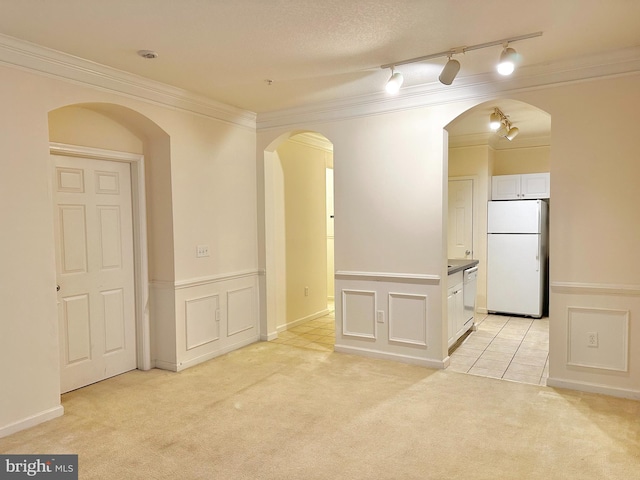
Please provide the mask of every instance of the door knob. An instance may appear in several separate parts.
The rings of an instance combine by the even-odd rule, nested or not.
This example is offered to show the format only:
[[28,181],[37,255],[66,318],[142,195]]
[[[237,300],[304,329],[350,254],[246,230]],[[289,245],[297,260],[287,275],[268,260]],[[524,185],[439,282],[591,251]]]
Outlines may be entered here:
[[57,285],[56,287],[56,291],[59,292],[61,288],[60,285]]
[[465,253],[465,255],[470,255],[471,253],[471,251],[470,250],[466,250]]

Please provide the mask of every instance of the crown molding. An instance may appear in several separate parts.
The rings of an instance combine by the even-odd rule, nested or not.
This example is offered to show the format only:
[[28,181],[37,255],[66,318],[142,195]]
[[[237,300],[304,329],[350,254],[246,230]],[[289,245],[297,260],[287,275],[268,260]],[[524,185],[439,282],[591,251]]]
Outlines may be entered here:
[[240,109],[185,90],[71,55],[5,35],[0,34],[0,64],[8,65],[40,73],[52,77],[86,85],[145,101],[202,115],[225,122],[255,129],[257,114]]
[[263,130],[342,120],[469,100],[485,101],[501,96],[555,86],[623,75],[636,75],[640,73],[640,46],[558,62],[521,67],[512,77],[498,78],[492,73],[463,77],[456,80],[455,85],[445,86],[437,82],[402,88],[399,94],[392,97],[383,92],[353,97],[283,110],[262,113],[258,114],[257,123],[258,130]]
[[487,132],[483,133],[477,133],[465,135],[449,136],[449,148],[459,148],[488,145],[495,150],[503,150],[527,148],[550,146],[550,135],[543,135],[519,136],[517,142],[510,142],[498,136],[492,132]]
[[289,138],[288,141],[292,143],[303,145],[309,147],[318,149],[329,153],[333,153],[333,145],[327,138],[320,134],[313,132],[304,132],[306,133],[297,134]]

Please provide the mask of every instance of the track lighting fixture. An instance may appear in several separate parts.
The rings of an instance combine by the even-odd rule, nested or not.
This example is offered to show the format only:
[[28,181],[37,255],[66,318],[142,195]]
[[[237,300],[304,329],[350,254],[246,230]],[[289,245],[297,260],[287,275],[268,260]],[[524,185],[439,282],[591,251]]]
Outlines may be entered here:
[[392,74],[387,83],[385,88],[388,93],[393,94],[398,92],[403,82],[403,76],[401,72],[396,72],[394,67],[392,65],[391,70]]
[[446,85],[451,85],[461,67],[460,62],[451,57],[456,54],[463,54],[469,51],[500,45],[504,46],[500,58],[500,62],[497,67],[500,74],[505,75],[511,74],[514,70],[519,58],[517,52],[508,45],[514,42],[532,38],[542,36],[543,32],[536,32],[528,34],[484,43],[470,46],[465,46],[453,48],[445,51],[388,64],[380,65],[382,69],[391,69],[392,74],[386,86],[386,90],[391,93],[397,92],[402,84],[403,78],[401,73],[395,71],[395,67],[402,65],[421,62],[434,58],[447,57],[448,59],[439,77],[439,81]]
[[504,48],[500,56],[500,60],[496,68],[499,74],[506,76],[512,74],[515,68],[518,58],[516,51],[512,48],[508,47],[508,44],[505,44]]
[[497,131],[501,124],[502,118],[500,114],[498,109],[496,108],[494,112],[490,115],[490,121],[489,126],[492,131]]
[[519,133],[519,128],[513,126],[508,118],[499,108],[495,107],[494,112],[490,114],[490,121],[489,125],[491,130],[496,132],[497,135],[505,138],[511,142]]
[[505,136],[509,141],[512,141],[519,132],[519,129],[516,127],[511,127],[508,132]]
[[456,76],[460,69],[460,63],[456,60],[451,58],[451,54],[448,60],[439,77],[439,81],[443,84],[447,85],[451,85]]

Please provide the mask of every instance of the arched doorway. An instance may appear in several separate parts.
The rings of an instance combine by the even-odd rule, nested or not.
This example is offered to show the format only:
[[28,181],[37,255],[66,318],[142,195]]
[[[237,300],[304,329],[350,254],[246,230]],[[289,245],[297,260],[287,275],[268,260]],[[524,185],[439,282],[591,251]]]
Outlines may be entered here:
[[273,141],[265,153],[265,233],[267,320],[267,332],[263,331],[262,338],[304,346],[317,340],[332,350],[334,339],[333,296],[333,146],[327,138],[317,132],[292,132]]
[[[146,370],[152,367],[152,352],[149,298],[149,267],[156,271],[159,267],[155,256],[150,259],[147,247],[148,234],[154,239],[158,232],[147,230],[147,215],[158,217],[171,214],[155,208],[148,212],[146,204],[156,204],[157,197],[171,195],[159,195],[157,183],[154,194],[147,192],[145,178],[150,171],[158,171],[169,166],[168,135],[150,120],[135,111],[114,104],[80,104],[63,107],[49,112],[49,132],[53,177],[52,181],[56,238],[56,246],[60,335],[61,391],[65,392],[135,368]],[[163,262],[172,262],[173,252],[172,248],[165,250]]]
[[[459,258],[459,252],[472,251],[472,258],[479,261],[476,303],[476,323],[478,330],[465,338],[450,350],[452,369],[463,372],[530,383],[545,384],[548,373],[548,317],[538,320],[529,317],[504,314],[490,316],[487,307],[487,285],[489,272],[487,230],[488,202],[492,201],[491,185],[493,177],[510,179],[549,173],[551,119],[549,114],[531,105],[518,101],[501,99],[483,103],[464,112],[446,126],[449,139],[448,157],[449,203],[459,202],[463,184],[470,186],[472,221],[471,248],[456,249],[455,242],[449,242],[449,258]],[[519,128],[519,135],[510,141],[501,134],[493,133],[489,128],[489,117],[497,108],[502,111],[512,125]],[[456,219],[454,209],[449,207],[449,241],[453,235],[462,236],[464,222],[460,218]],[[547,272],[544,290],[547,303],[549,285]],[[551,199],[543,199],[549,206]],[[454,192],[459,198],[452,199]]]

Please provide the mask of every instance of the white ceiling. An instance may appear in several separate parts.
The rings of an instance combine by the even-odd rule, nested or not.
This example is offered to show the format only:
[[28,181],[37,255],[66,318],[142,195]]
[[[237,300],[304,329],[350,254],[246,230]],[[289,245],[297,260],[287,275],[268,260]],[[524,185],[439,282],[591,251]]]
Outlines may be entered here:
[[[389,75],[380,65],[451,49],[541,31],[544,36],[511,44],[522,56],[522,66],[542,65],[640,45],[640,1],[635,0],[197,0],[0,0],[0,33],[178,87],[244,109],[260,113],[380,92]],[[496,46],[458,56],[462,66],[457,80],[492,71],[502,47]],[[436,82],[446,58],[404,66],[405,87]],[[141,49],[155,50],[160,56],[154,60],[145,60],[135,53]],[[515,113],[504,109],[516,122]]]

